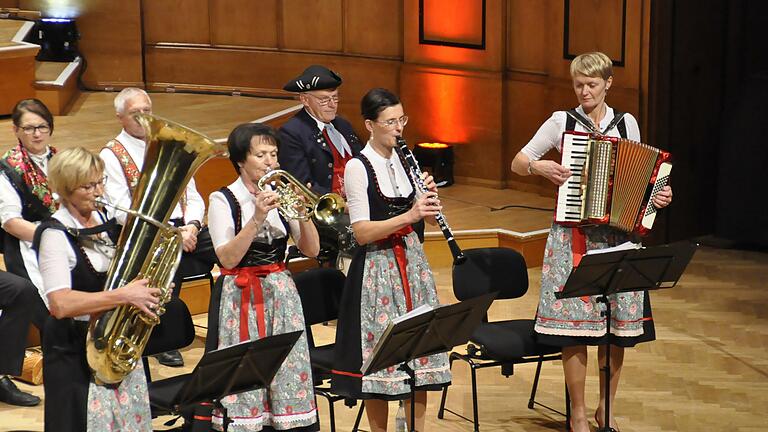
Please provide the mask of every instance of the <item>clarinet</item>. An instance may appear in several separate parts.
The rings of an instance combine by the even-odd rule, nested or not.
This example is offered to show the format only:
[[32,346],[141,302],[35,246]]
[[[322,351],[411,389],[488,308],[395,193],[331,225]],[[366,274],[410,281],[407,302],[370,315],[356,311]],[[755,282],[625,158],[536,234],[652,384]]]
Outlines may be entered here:
[[[402,137],[396,137],[397,143],[395,150],[398,154],[408,165],[408,170],[411,177],[418,189],[420,193],[426,193],[427,189],[422,178],[422,172],[415,158]],[[465,255],[457,243],[449,226],[442,212],[439,212],[435,218],[447,242],[454,259],[454,265],[463,263],[466,259]]]

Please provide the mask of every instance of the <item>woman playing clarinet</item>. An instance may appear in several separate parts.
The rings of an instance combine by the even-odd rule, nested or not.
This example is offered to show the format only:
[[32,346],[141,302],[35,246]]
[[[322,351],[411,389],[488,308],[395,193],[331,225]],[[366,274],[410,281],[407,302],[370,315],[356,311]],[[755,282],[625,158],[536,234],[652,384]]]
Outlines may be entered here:
[[[437,305],[438,301],[433,275],[417,235],[411,226],[425,219],[432,225],[441,208],[434,180],[429,175],[422,179],[427,190],[420,195],[403,161],[395,150],[399,138],[408,120],[398,97],[387,90],[378,88],[369,91],[362,99],[361,109],[370,138],[360,155],[348,162],[345,171],[345,186],[352,227],[360,247],[353,258],[344,292],[336,337],[335,369],[332,384],[335,392],[348,397],[365,400],[367,415],[372,432],[387,431],[388,401],[408,399],[412,388],[405,383],[406,373],[394,366],[363,377],[360,372],[361,365],[371,353],[390,320],[424,304]],[[424,430],[427,390],[440,390],[452,380],[446,353],[410,360],[410,366],[415,372],[415,414],[417,430]],[[406,401],[406,418],[410,419],[410,401]]]

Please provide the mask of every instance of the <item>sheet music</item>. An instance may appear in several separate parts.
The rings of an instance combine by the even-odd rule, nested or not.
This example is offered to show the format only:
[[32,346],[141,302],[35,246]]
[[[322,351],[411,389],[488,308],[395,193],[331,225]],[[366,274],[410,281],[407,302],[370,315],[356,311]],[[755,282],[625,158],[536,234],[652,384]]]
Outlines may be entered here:
[[638,243],[634,243],[630,241],[628,241],[613,247],[610,247],[602,249],[596,249],[587,251],[585,255],[593,255],[597,254],[614,252],[628,250],[638,249],[642,248],[642,244]]
[[403,321],[430,311],[437,308],[427,304],[424,304],[420,306],[409,311],[404,314],[397,317],[391,320],[391,324],[396,324]]

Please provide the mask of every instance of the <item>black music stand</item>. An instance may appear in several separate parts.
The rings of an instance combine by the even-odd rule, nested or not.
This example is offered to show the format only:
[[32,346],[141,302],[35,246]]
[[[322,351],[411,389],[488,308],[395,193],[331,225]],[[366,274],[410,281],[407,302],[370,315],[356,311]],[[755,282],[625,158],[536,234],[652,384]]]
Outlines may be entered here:
[[185,413],[194,411],[196,405],[205,403],[221,410],[223,417],[223,427],[226,432],[230,421],[225,408],[221,404],[221,399],[229,395],[252,390],[268,386],[300,336],[302,331],[288,333],[266,337],[255,341],[244,342],[204,354],[192,373],[177,376],[163,380],[150,383],[150,402],[153,407],[171,413]]
[[555,297],[559,299],[595,295],[605,306],[605,311],[601,315],[606,317],[607,326],[606,351],[606,364],[601,370],[605,375],[605,412],[604,427],[597,432],[616,432],[610,425],[610,336],[611,311],[608,296],[615,293],[671,288],[675,286],[692,257],[698,245],[687,241],[683,241],[666,245],[651,247],[585,255],[577,267],[573,269],[562,291],[555,293]]
[[410,386],[411,432],[415,432],[415,372],[407,363],[413,359],[447,351],[468,341],[475,329],[486,315],[487,310],[497,295],[495,291],[451,305],[438,307],[405,319],[401,317],[390,323],[380,338],[371,354],[360,369],[364,376],[397,364],[403,363],[398,367],[409,375],[406,381]]

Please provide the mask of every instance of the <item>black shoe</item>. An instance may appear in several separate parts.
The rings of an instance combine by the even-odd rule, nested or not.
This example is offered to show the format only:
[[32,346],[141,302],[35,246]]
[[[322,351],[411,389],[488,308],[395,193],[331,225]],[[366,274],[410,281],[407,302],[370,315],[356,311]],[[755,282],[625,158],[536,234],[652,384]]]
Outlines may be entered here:
[[7,376],[0,378],[0,401],[11,405],[22,406],[37,406],[41,401],[40,397],[22,391],[16,387],[17,386]]
[[160,364],[171,367],[180,367],[184,366],[184,362],[182,356],[178,350],[173,350],[167,352],[156,355],[155,357],[159,362]]

